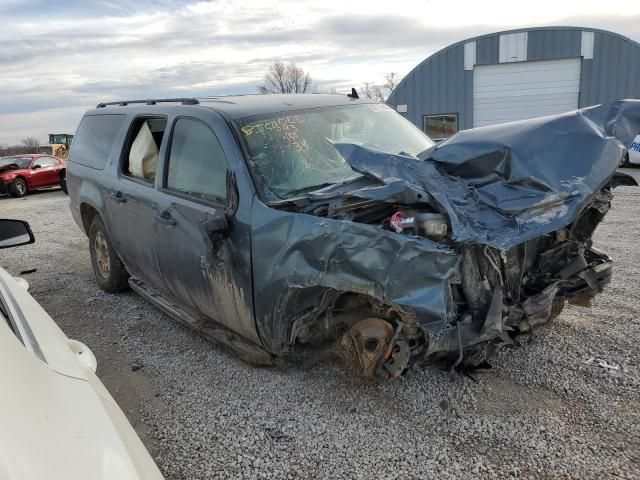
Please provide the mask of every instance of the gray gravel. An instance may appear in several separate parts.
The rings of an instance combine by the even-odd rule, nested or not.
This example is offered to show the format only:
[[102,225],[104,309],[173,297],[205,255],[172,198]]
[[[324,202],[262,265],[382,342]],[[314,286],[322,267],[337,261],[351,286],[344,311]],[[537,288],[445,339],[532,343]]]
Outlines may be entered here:
[[432,368],[410,371],[404,378],[382,385],[365,385],[345,372],[339,364],[327,363],[306,372],[251,368],[187,330],[132,293],[113,296],[98,290],[92,277],[86,238],[72,221],[66,196],[59,191],[34,194],[24,199],[0,198],[0,216],[30,220],[38,242],[34,245],[0,252],[0,263],[15,275],[31,267],[39,270],[27,276],[32,294],[70,336],[86,343],[98,357],[100,377],[123,408],[168,479],[234,478],[388,478],[640,478],[640,302],[638,291],[640,276],[639,225],[640,189],[625,187],[617,189],[613,208],[595,236],[595,245],[608,252],[617,264],[613,282],[590,310],[571,306],[550,326],[543,327],[523,339],[521,348],[501,350],[492,361],[494,368],[471,379],[459,376],[452,380],[445,372]]

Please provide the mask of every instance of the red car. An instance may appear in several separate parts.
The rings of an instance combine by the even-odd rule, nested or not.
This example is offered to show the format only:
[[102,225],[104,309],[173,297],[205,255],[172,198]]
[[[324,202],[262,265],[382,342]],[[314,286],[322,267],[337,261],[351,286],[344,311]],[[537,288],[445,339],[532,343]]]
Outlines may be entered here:
[[0,157],[0,194],[9,194],[14,197],[22,197],[30,191],[35,189],[60,186],[66,194],[66,173],[67,161],[53,156],[40,154],[26,154],[4,157]]

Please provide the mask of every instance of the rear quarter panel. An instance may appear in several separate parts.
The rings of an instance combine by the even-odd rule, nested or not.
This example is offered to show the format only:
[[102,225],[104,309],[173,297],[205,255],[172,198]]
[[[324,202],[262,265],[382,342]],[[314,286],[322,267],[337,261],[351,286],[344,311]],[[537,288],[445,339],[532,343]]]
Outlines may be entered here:
[[[73,144],[66,166],[67,186],[70,199],[70,208],[74,219],[80,228],[88,234],[88,227],[83,224],[81,211],[83,205],[89,206],[96,210],[100,215],[110,236],[113,236],[113,229],[106,211],[105,202],[108,194],[114,187],[116,181],[114,172],[117,167],[128,126],[131,120],[131,115],[126,115],[123,123],[111,149],[103,169],[95,168],[77,163],[73,159]],[[95,112],[87,112],[90,114]]]

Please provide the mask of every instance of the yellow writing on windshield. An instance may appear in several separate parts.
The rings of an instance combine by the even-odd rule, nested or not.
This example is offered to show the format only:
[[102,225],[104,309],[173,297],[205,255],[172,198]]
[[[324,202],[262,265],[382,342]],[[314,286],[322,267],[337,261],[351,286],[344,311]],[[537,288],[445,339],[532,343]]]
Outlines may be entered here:
[[305,123],[305,118],[300,116],[287,116],[264,122],[243,126],[241,129],[245,136],[249,137],[255,133],[270,134],[283,142],[279,142],[279,148],[284,151],[290,149],[294,149],[299,152],[305,152],[309,150],[307,142],[300,137],[298,125]]
[[266,122],[248,125],[241,128],[242,132],[248,137],[254,133],[262,133],[266,131],[291,131],[289,130],[298,131],[297,124],[305,123],[305,118],[300,116],[285,116],[287,117],[282,117]]

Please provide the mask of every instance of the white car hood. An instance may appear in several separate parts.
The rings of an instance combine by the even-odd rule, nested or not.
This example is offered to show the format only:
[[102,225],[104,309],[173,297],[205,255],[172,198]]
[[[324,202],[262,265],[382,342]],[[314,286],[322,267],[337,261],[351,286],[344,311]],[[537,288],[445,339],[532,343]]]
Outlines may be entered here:
[[162,479],[160,472],[137,435],[116,403],[92,371],[82,367],[69,347],[69,340],[24,288],[0,268],[0,289],[9,294],[25,318],[46,363],[21,343],[4,319],[0,316],[0,377],[2,384],[0,399],[0,478],[14,480],[56,479],[73,480],[119,480]]

